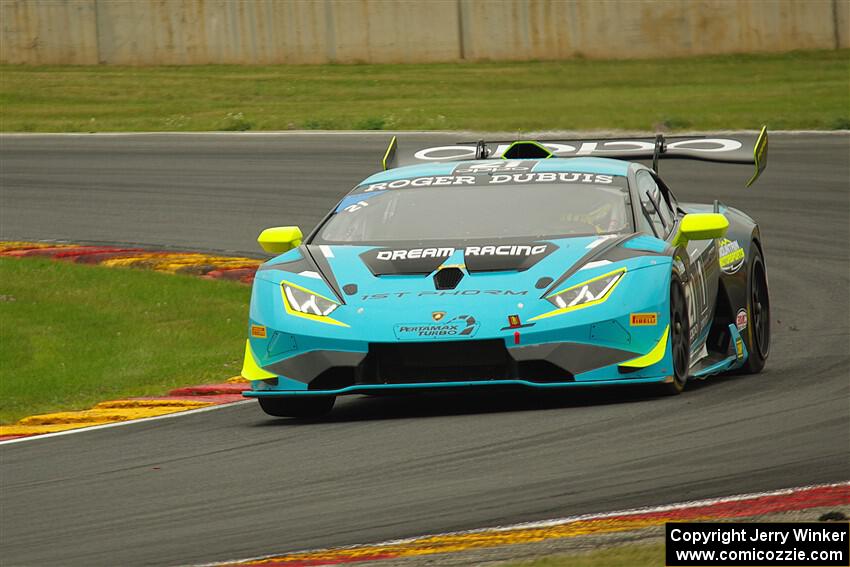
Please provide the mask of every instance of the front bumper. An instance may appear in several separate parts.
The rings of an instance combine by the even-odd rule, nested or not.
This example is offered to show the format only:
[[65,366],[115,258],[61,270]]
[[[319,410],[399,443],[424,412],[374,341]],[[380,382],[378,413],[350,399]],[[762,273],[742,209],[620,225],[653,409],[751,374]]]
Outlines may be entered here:
[[[666,344],[660,346],[664,352],[661,360],[644,368],[627,368],[622,365],[636,359],[634,352],[594,344],[563,342],[510,347],[501,339],[417,343],[368,343],[365,351],[316,350],[294,355],[264,367],[265,376],[247,376],[266,379],[252,380],[252,390],[244,394],[249,397],[292,395],[332,395],[393,390],[504,386],[538,388],[547,388],[614,383],[642,383],[664,381],[670,374]],[[253,356],[249,345],[246,351],[246,358]]]
[[[491,386],[521,386],[545,388],[585,385],[663,381],[673,373],[666,330],[669,324],[667,295],[658,291],[669,289],[669,266],[659,264],[655,267],[631,269],[607,302],[557,316],[538,318],[553,307],[545,301],[530,300],[526,290],[510,295],[465,289],[413,298],[391,293],[354,296],[333,315],[341,324],[330,325],[293,316],[285,311],[279,284],[256,280],[250,310],[250,332],[243,375],[253,383],[249,397],[306,394],[334,395],[370,391]],[[479,275],[481,289],[510,290],[514,275]],[[452,338],[414,336],[408,331],[453,325],[462,331]],[[654,315],[651,323],[634,323],[631,315]],[[510,327],[510,314],[519,314],[524,325]],[[397,280],[381,280],[374,285],[403,287]],[[406,278],[404,285],[410,287],[415,283]]]
[[471,382],[440,382],[409,384],[391,384],[357,385],[327,390],[274,390],[268,389],[248,390],[243,392],[243,396],[249,398],[276,397],[316,396],[381,393],[382,392],[403,392],[421,390],[436,390],[521,387],[532,389],[550,389],[574,387],[588,387],[618,385],[628,385],[651,384],[666,382],[672,382],[672,377],[668,376],[641,378],[626,378],[603,380],[590,380],[566,382],[539,383],[522,380],[495,380]]

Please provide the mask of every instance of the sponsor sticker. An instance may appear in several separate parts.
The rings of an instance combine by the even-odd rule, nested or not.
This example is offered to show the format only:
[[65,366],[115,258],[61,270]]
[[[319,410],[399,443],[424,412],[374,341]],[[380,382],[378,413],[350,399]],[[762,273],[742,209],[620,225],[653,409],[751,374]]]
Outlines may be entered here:
[[747,327],[748,323],[748,317],[746,309],[740,309],[736,315],[736,326],[739,331],[743,330]]
[[630,316],[630,326],[657,326],[658,313],[632,313]]
[[[427,176],[375,183],[358,187],[353,194],[368,194],[378,191],[383,191],[413,187],[482,185],[486,186],[506,184],[555,183],[604,184],[602,185],[621,184],[621,176],[580,172],[511,173],[523,170],[519,167],[510,168],[504,166],[513,162],[483,164],[478,172],[490,171],[488,176],[463,175]],[[360,202],[360,208],[366,205]]]
[[499,172],[522,172],[531,171],[537,163],[537,161],[509,160],[495,160],[469,164],[460,164],[452,173],[453,175],[462,174],[475,174]]
[[743,265],[745,258],[745,254],[738,241],[731,241],[724,238],[719,242],[719,263],[722,271],[728,274],[736,273]]
[[416,297],[446,297],[450,296],[463,297],[484,295],[507,296],[528,296],[528,290],[479,290],[475,289],[459,290],[451,290],[422,291],[416,292],[404,291],[388,293],[368,294],[364,294],[359,297],[364,301],[395,299],[408,299]]
[[[589,141],[570,144],[564,143],[546,142],[541,144],[558,157],[606,156],[606,152],[652,153],[655,146],[652,140],[623,139],[623,140]],[[709,155],[726,152],[733,152],[738,150],[744,145],[738,140],[719,138],[694,138],[674,141],[667,144],[667,151],[686,150],[692,153],[701,153]],[[470,160],[475,158],[476,149],[475,145],[454,145],[424,148],[413,154],[416,160],[430,161]],[[511,143],[501,143],[496,146],[490,157],[500,157],[510,147]]]
[[401,324],[395,325],[394,330],[396,337],[400,340],[444,339],[453,338],[466,338],[474,336],[480,325],[472,315],[461,315],[444,322]]
[[742,359],[743,357],[743,340],[739,337],[738,337],[735,342],[736,350],[736,355],[738,359]]
[[[464,249],[464,257],[471,256],[534,256],[546,253],[549,248],[545,243],[537,245],[501,245],[469,246]],[[391,250],[387,249],[377,251],[375,258],[380,261],[411,260],[429,258],[448,258],[456,251],[453,247],[428,248],[400,249]]]
[[257,325],[251,325],[251,336],[257,338],[267,338],[267,330],[265,326]]

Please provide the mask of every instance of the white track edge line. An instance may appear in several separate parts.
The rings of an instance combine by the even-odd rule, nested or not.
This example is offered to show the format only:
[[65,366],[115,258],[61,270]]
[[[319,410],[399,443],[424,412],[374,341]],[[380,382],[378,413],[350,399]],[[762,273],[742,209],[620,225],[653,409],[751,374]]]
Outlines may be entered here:
[[23,442],[34,441],[49,438],[110,428],[152,421],[178,417],[211,411],[239,404],[251,403],[253,400],[245,400],[232,402],[215,404],[211,406],[180,411],[162,415],[103,424],[83,427],[50,433],[36,434],[0,441],[0,448],[4,445]]
[[248,558],[227,560],[220,562],[197,564],[186,564],[190,567],[215,567],[236,563],[262,560],[287,555],[306,553],[317,553],[355,549],[361,547],[376,547],[405,544],[431,538],[493,532],[500,532],[521,529],[531,529],[551,527],[580,521],[602,519],[618,516],[628,516],[700,507],[716,504],[755,499],[765,497],[787,495],[814,489],[850,486],[850,480],[841,482],[810,485],[768,491],[689,501],[651,507],[645,507],[601,513],[571,516],[548,520],[521,523],[485,528],[422,535],[370,544],[357,544],[345,546],[313,549],[269,554]]

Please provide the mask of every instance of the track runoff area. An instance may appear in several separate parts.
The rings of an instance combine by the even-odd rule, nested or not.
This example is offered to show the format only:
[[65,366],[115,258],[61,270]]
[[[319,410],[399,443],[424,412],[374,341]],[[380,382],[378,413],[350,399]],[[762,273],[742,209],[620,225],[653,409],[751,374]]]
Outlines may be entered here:
[[[666,566],[727,565],[747,566],[768,565],[848,565],[848,524],[844,522],[825,523],[805,522],[753,522],[752,518],[775,517],[783,513],[831,507],[850,507],[850,482],[798,488],[593,515],[585,515],[483,529],[422,536],[372,544],[312,550],[206,564],[202,567],[299,567],[369,562],[392,562],[405,559],[409,565],[433,565],[448,560],[453,564],[470,564],[497,559],[506,546],[525,546],[527,554],[534,555],[538,549],[570,550],[569,543],[578,543],[585,551],[595,541],[603,544],[602,536],[634,532],[648,539],[664,530],[666,546]],[[563,557],[563,565],[569,565],[569,558]]]
[[[51,559],[65,564],[106,564],[108,556],[114,563],[132,564],[132,558],[148,558],[156,563],[197,563],[199,555],[208,561],[240,555],[249,558],[252,553],[234,554],[232,549],[249,547],[262,553],[263,550],[319,549],[312,556],[292,552],[250,560],[258,565],[320,565],[364,560],[340,557],[340,553],[376,560],[498,547],[523,540],[511,540],[524,528],[523,537],[541,537],[541,542],[591,536],[593,532],[582,533],[581,526],[617,523],[619,530],[642,529],[642,520],[657,528],[670,521],[731,520],[792,510],[845,511],[850,504],[846,482],[764,493],[740,489],[760,485],[768,489],[805,484],[806,479],[816,482],[847,477],[846,347],[837,339],[846,338],[846,324],[831,327],[829,314],[838,308],[806,301],[826,278],[805,276],[811,272],[846,280],[846,245],[834,247],[836,241],[845,242],[846,224],[836,224],[833,212],[843,207],[846,212],[847,136],[775,136],[771,140],[772,162],[761,183],[771,183],[770,190],[743,192],[737,177],[703,166],[688,170],[678,164],[668,166],[667,178],[682,198],[711,194],[751,212],[769,235],[768,261],[771,266],[772,290],[779,299],[781,324],[776,339],[782,345],[771,358],[770,381],[718,380],[687,393],[682,399],[691,402],[681,416],[669,403],[663,409],[656,402],[638,401],[644,407],[653,406],[654,411],[627,422],[609,421],[614,430],[608,431],[606,445],[597,444],[589,452],[572,442],[569,448],[552,435],[542,434],[541,412],[520,412],[523,424],[513,423],[510,430],[525,435],[525,443],[535,454],[523,456],[515,467],[513,449],[496,447],[490,453],[500,453],[498,461],[487,465],[525,478],[523,486],[533,486],[544,480],[534,475],[559,459],[549,449],[570,450],[574,458],[570,462],[582,464],[593,478],[592,485],[583,481],[581,471],[565,462],[558,465],[570,470],[570,485],[593,495],[599,502],[621,501],[631,506],[635,498],[619,492],[610,481],[626,482],[615,474],[612,479],[600,477],[591,471],[604,469],[606,451],[599,448],[617,444],[620,436],[640,445],[639,439],[628,432],[645,429],[656,433],[664,428],[680,428],[691,421],[700,431],[712,432],[709,440],[694,430],[687,439],[669,437],[664,455],[653,469],[642,446],[644,469],[638,477],[630,473],[631,493],[639,490],[645,503],[684,501],[683,495],[749,493],[746,496],[614,513],[582,515],[532,524],[512,524],[490,530],[467,531],[392,541],[384,544],[351,547],[352,543],[386,541],[393,531],[376,529],[395,520],[384,512],[392,500],[404,503],[406,494],[389,477],[381,488],[381,494],[361,490],[366,499],[356,504],[357,517],[344,514],[317,520],[311,528],[334,532],[333,525],[366,526],[356,530],[343,548],[334,543],[340,539],[332,535],[298,546],[299,541],[308,541],[297,520],[302,514],[297,506],[287,505],[288,514],[259,508],[247,516],[233,515],[227,509],[251,498],[254,491],[250,483],[240,486],[230,482],[230,492],[217,495],[216,502],[203,505],[190,496],[175,499],[173,492],[164,495],[168,502],[184,519],[193,517],[192,510],[207,509],[178,529],[184,537],[184,545],[167,539],[167,532],[175,527],[158,520],[151,509],[141,510],[138,499],[127,493],[138,493],[141,487],[131,478],[122,480],[109,471],[123,470],[109,455],[112,445],[122,453],[125,465],[160,454],[174,434],[199,439],[192,425],[208,429],[211,425],[219,434],[205,437],[202,457],[184,454],[180,473],[193,487],[219,470],[233,478],[234,472],[225,461],[229,451],[249,452],[239,460],[270,467],[269,451],[284,448],[267,445],[281,442],[284,435],[287,451],[307,449],[298,445],[315,443],[308,431],[300,430],[298,435],[284,435],[286,431],[253,428],[244,429],[262,419],[241,403],[227,411],[211,411],[167,420],[168,426],[145,426],[144,440],[133,432],[143,424],[64,436],[61,440],[33,439],[24,443],[13,443],[1,450],[6,471],[2,498],[5,510],[31,510],[34,504],[50,516],[61,520],[68,507],[56,507],[63,494],[72,498],[75,520],[82,529],[99,513],[98,521],[110,523],[109,533],[121,546],[108,552],[103,538],[86,536],[85,531],[67,530],[73,541],[63,537],[63,531],[54,532],[54,539],[63,549],[43,540],[40,546],[29,545],[28,538],[18,527],[34,534],[26,513],[16,513],[13,526],[7,512],[3,514],[3,554],[12,564],[44,563],[33,558]],[[126,181],[114,196],[118,202],[108,202],[121,222],[111,226],[113,220],[104,217],[99,238],[107,242],[137,241],[163,246],[177,241],[183,247],[254,252],[253,240],[258,228],[274,225],[279,215],[261,211],[283,203],[268,203],[267,189],[279,191],[279,186],[245,190],[251,171],[240,168],[246,154],[255,160],[252,167],[283,174],[292,167],[314,175],[303,182],[310,187],[324,187],[293,214],[304,218],[295,221],[308,227],[339,195],[333,184],[350,183],[374,170],[374,150],[380,151],[387,140],[373,136],[332,138],[315,136],[270,138],[239,137],[238,150],[225,136],[217,136],[213,143],[203,137],[127,137],[128,146],[153,144],[169,150],[154,155],[143,151],[136,154],[145,172],[144,162],[153,158],[166,169],[185,166],[187,154],[195,157],[194,164],[207,170],[217,162],[228,188],[211,183],[218,198],[196,205],[222,222],[217,226],[232,226],[232,231],[210,231],[203,215],[180,214],[186,220],[163,232],[162,225],[150,224],[137,208],[135,221],[125,213],[133,208],[121,204],[121,200],[137,201],[139,196],[148,195],[148,206],[158,210],[159,216],[178,212],[185,195],[172,202],[173,193],[153,197],[158,190],[149,178]],[[85,163],[67,175],[68,184],[62,188],[47,183],[35,191],[27,183],[39,185],[38,176],[4,184],[4,190],[13,197],[18,193],[21,199],[56,199],[56,192],[74,193],[73,184],[93,182],[108,191],[108,170],[96,166],[113,150],[116,140],[107,140],[103,148],[98,149],[97,137],[80,137],[87,144]],[[359,448],[359,459],[373,463],[386,472],[388,463],[379,449],[382,444],[395,451],[394,444],[373,427],[386,424],[386,418],[369,417],[376,411],[393,413],[385,402],[377,401],[380,409],[358,409],[354,402],[341,407],[345,429],[356,437],[327,440],[331,445],[327,450],[349,455],[345,448],[367,436],[378,443]],[[7,199],[17,213],[6,217],[11,220],[8,237],[33,238],[33,226],[45,233],[41,238],[85,240],[89,202],[85,208],[74,208],[73,198],[53,225],[29,217],[30,206],[21,207],[19,199]],[[508,478],[497,474],[478,479],[503,494],[500,506],[508,517],[549,516],[522,502],[533,503],[532,494],[522,487],[499,486],[499,479]],[[43,155],[31,161],[26,147],[39,146],[55,156],[76,145],[73,139],[24,138],[22,145],[3,148],[15,156],[13,169],[39,164],[35,170],[47,167]],[[425,443],[443,426],[453,427],[451,423],[464,417],[438,413],[430,415],[439,419],[417,420],[416,431],[405,433],[406,446]],[[43,475],[9,451],[31,447],[30,462],[42,470],[60,470],[81,447],[88,456],[85,463],[73,463],[60,483],[43,484]],[[484,508],[477,505],[475,496],[451,491],[467,513],[448,519],[454,525],[494,525],[487,514],[473,513]],[[712,551],[711,545],[735,535],[713,536],[696,528],[673,536],[682,544],[681,551]],[[328,143],[344,146],[336,149],[356,157],[319,175],[316,157]],[[422,475],[404,481],[405,488],[417,482],[430,492],[428,499],[444,510],[438,487],[427,480],[443,473],[423,462]],[[549,495],[546,509],[577,510],[589,506],[558,496],[563,478],[542,489]],[[510,440],[510,431],[502,431],[498,423],[512,414],[474,414],[478,422],[496,435],[499,446]],[[795,335],[801,329],[814,333],[805,322],[818,320],[830,332],[822,333],[820,342],[798,349]],[[83,499],[75,499],[61,487],[95,474],[99,479]],[[263,204],[254,212],[233,207],[228,210],[228,194],[233,191],[230,177],[242,179],[237,200]],[[256,451],[245,447],[245,439],[234,446],[233,440],[221,442],[227,431],[242,431],[258,443]],[[700,458],[699,464],[689,457],[697,445],[702,456],[715,452],[724,455],[720,469]],[[590,412],[621,414],[636,404],[591,405]],[[439,533],[438,524],[408,519],[408,528],[413,527],[414,533]],[[266,486],[264,502],[274,507],[288,501]],[[818,246],[812,240],[825,227],[839,236]],[[424,499],[413,515],[423,519],[433,512]],[[629,460],[630,448],[614,447],[617,463]],[[798,188],[813,174],[818,182],[803,196]],[[228,525],[217,528],[208,522],[210,509]],[[783,535],[767,527],[761,532],[779,534],[764,542],[776,547]],[[472,474],[477,465],[463,458],[456,463]],[[584,408],[565,407],[558,414],[587,414]],[[809,391],[807,379],[814,374],[820,379],[817,390]],[[200,195],[209,188],[194,187],[191,183],[181,190]],[[669,479],[678,474],[687,476],[680,489]],[[140,445],[135,455],[126,455],[127,443]],[[43,499],[23,485],[36,482]],[[153,503],[162,500],[156,492],[145,492]],[[79,441],[97,434],[97,445]],[[407,420],[398,415],[395,425],[403,429]],[[712,507],[712,505],[743,508],[737,512]],[[650,488],[641,478],[659,478]],[[195,475],[193,461],[207,472]],[[171,477],[176,485],[187,487],[180,477]],[[37,447],[43,443],[52,443],[47,453]],[[743,448],[739,456],[729,452],[733,446]],[[286,490],[289,503],[297,488]],[[110,516],[109,507],[120,508],[120,513]],[[814,394],[825,389],[832,393],[825,397]],[[724,563],[699,563],[692,557],[687,564],[724,564]],[[748,565],[739,559],[725,564]],[[204,154],[216,159],[205,165]],[[235,529],[240,535],[235,540],[229,536]],[[16,542],[30,546],[27,553]],[[286,474],[285,468],[276,470],[278,476]],[[387,547],[405,545],[405,551]],[[342,483],[333,490],[347,491]],[[767,503],[762,511],[755,502]],[[220,159],[223,152],[234,159]],[[787,535],[786,546],[795,535]],[[823,211],[815,220],[814,211]],[[819,565],[847,563],[817,563]]]

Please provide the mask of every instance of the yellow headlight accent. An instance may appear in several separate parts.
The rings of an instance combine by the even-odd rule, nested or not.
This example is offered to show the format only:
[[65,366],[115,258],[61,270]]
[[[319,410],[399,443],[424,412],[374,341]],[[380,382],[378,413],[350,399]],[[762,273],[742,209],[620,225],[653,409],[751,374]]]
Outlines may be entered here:
[[631,368],[644,368],[661,361],[666,351],[667,341],[669,333],[669,324],[665,329],[661,338],[653,348],[646,354],[619,365],[620,366]]
[[286,312],[291,315],[318,322],[345,327],[351,327],[328,316],[303,313],[292,308],[286,296],[285,287],[286,286],[305,292],[333,303],[338,303],[334,300],[326,297],[313,291],[293,283],[286,281],[282,281],[280,287],[283,301]]
[[575,305],[556,309],[529,319],[529,321],[533,321],[563,314],[569,312],[599,304],[607,300],[613,291],[619,284],[622,280],[627,270],[626,268],[620,268],[570,287],[548,297],[554,297],[575,289],[619,273],[620,275],[613,285],[606,291],[604,295],[595,299]]
[[250,347],[250,341],[246,340],[245,354],[241,376],[248,380],[262,380],[266,379],[277,378],[277,376],[262,369],[257,362]]

